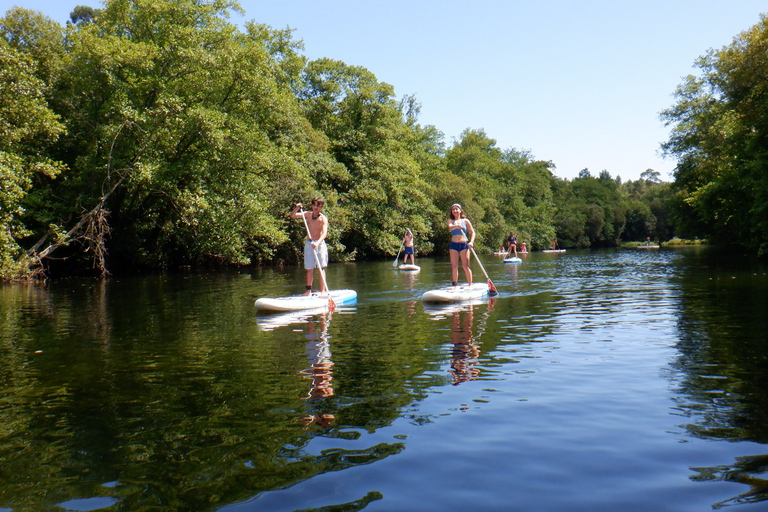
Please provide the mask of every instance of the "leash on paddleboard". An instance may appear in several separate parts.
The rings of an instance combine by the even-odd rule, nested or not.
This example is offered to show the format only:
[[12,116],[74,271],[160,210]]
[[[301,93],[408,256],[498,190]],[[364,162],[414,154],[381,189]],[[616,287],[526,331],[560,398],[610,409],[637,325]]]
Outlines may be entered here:
[[[481,269],[487,280],[487,283],[489,287],[490,292],[489,293],[491,296],[496,295],[499,293],[496,288],[492,281],[488,275],[477,254],[473,246],[469,246],[470,250],[475,257]],[[465,238],[469,239],[468,235],[466,230],[462,228]]]
[[[316,248],[313,247],[312,250],[316,264],[321,280],[322,285],[328,295],[328,305],[329,311],[333,312],[336,306],[333,300],[330,296],[330,291],[328,287],[323,268]],[[308,236],[310,240],[312,236],[304,213],[306,213],[301,206],[300,211]]]

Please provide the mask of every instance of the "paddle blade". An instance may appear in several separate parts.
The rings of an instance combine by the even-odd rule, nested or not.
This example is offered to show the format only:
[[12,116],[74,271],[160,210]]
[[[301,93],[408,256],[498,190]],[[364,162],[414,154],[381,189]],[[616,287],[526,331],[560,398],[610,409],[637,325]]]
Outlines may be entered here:
[[495,286],[489,278],[488,280],[488,285],[490,290],[490,294],[493,295],[498,295],[498,291],[497,291]]
[[336,305],[332,298],[329,297],[328,302],[328,311],[331,312],[335,311],[336,307]]

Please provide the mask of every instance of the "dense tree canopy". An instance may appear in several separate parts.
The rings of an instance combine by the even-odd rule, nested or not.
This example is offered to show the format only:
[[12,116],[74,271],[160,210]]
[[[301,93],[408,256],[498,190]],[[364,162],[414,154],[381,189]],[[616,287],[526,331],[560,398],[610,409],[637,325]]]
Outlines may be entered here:
[[237,265],[299,261],[304,227],[287,217],[293,205],[319,194],[326,199],[331,253],[335,260],[379,258],[396,253],[405,228],[412,228],[421,254],[442,253],[447,245],[446,212],[449,205],[460,201],[478,230],[478,251],[496,249],[512,230],[533,249],[545,248],[556,235],[563,247],[615,246],[627,240],[668,239],[679,229],[698,236],[734,237],[746,246],[766,252],[766,124],[765,100],[765,23],[742,35],[732,46],[701,59],[704,77],[690,77],[678,92],[679,104],[664,114],[677,128],[665,149],[680,158],[676,185],[662,182],[658,172],[648,168],[636,182],[622,183],[604,170],[595,178],[586,168],[572,181],[554,177],[554,164],[517,149],[502,149],[486,132],[469,128],[447,149],[441,131],[418,123],[420,105],[414,96],[396,97],[394,87],[377,79],[368,69],[328,58],[309,61],[290,30],[276,30],[252,20],[240,28],[228,20],[231,14],[243,12],[235,0],[108,0],[100,10],[78,5],[64,28],[39,12],[13,7],[0,21],[0,275],[7,279],[36,272],[69,273],[94,268],[97,273],[207,265]]
[[768,255],[768,100],[768,19],[764,16],[758,24],[737,36],[731,45],[719,50],[711,50],[696,63],[701,70],[700,76],[688,76],[678,88],[676,104],[662,115],[674,129],[664,149],[678,158],[675,187],[679,192],[683,208],[681,220],[687,234],[712,237],[715,242],[738,245]]

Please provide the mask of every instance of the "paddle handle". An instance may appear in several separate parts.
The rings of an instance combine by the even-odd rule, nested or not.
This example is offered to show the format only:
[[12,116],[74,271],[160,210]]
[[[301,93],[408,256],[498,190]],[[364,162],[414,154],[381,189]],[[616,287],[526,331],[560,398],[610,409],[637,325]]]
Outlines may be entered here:
[[[323,287],[326,291],[329,295],[329,290],[325,276],[325,273],[323,269],[317,252],[317,248],[312,248],[313,254]],[[299,210],[304,223],[307,233],[308,238],[311,240],[311,232],[310,232],[303,207]],[[335,304],[330,295],[328,296],[329,304],[329,308],[332,312],[335,308]]]

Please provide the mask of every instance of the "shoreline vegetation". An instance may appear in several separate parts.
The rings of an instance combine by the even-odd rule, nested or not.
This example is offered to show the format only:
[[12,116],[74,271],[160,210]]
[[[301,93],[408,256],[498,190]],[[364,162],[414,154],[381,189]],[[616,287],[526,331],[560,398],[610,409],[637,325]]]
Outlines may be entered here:
[[[696,239],[682,239],[674,237],[669,240],[664,242],[655,241],[651,240],[650,245],[657,245],[661,247],[692,246],[708,246],[709,244],[708,240]],[[634,248],[646,245],[646,241],[629,241],[621,244],[621,247],[628,248]]]
[[[491,134],[469,127],[450,145],[438,127],[418,123],[421,105],[415,96],[396,96],[394,86],[378,80],[368,69],[329,58],[309,60],[290,29],[278,30],[254,20],[240,27],[227,21],[232,14],[245,14],[236,1],[202,3],[191,0],[107,1],[101,10],[79,5],[65,27],[40,12],[13,6],[0,22],[0,281],[74,275],[104,276],[150,270],[294,264],[300,262],[304,228],[287,216],[294,204],[323,196],[330,225],[327,241],[332,261],[373,260],[395,256],[406,228],[411,228],[419,255],[440,254],[450,238],[444,227],[447,208],[458,201],[478,232],[477,249],[486,252],[496,250],[511,230],[533,250],[548,248],[555,236],[562,248],[619,247],[633,240],[719,239],[758,255],[768,254],[768,217],[765,213],[766,182],[762,151],[766,128],[759,124],[766,103],[748,100],[768,86],[731,75],[729,64],[750,58],[747,68],[756,77],[768,69],[768,53],[750,57],[767,29],[765,20],[738,37],[731,46],[698,61],[703,76],[687,79],[677,92],[677,104],[662,114],[673,133],[662,149],[679,161],[673,182],[663,182],[659,173],[649,168],[635,182],[585,168],[572,180],[556,177],[556,163],[525,150],[498,147]],[[730,79],[739,81],[738,92],[725,87]],[[709,126],[710,119],[724,119],[725,126]],[[719,97],[706,96],[714,87]]]

